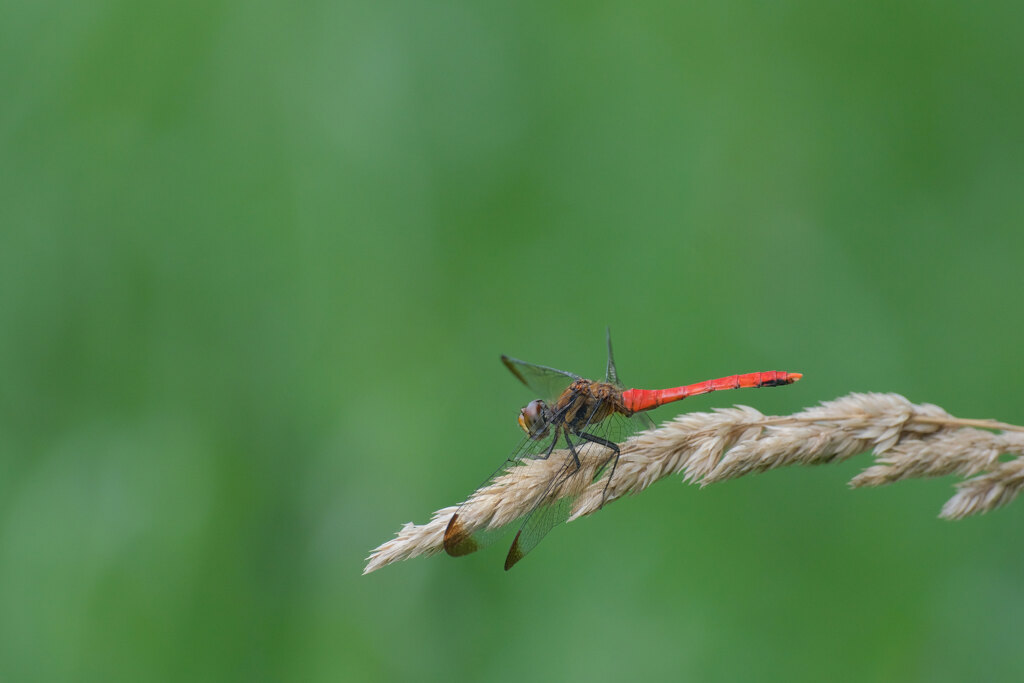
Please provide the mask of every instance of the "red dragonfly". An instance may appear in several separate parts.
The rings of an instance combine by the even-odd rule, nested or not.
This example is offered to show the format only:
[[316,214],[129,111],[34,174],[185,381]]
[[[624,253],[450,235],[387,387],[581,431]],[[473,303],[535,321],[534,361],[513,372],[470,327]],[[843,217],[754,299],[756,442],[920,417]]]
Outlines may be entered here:
[[[674,401],[719,390],[778,386],[790,384],[800,379],[802,374],[777,371],[746,373],[663,390],[623,389],[617,375],[609,332],[607,336],[608,359],[605,380],[601,382],[585,379],[572,373],[503,356],[502,361],[517,379],[543,398],[532,401],[520,411],[518,422],[526,436],[505,462],[481,487],[507,475],[513,476],[525,459],[549,459],[561,438],[567,450],[564,462],[556,471],[536,505],[525,515],[505,560],[505,570],[509,569],[533,549],[554,526],[569,519],[574,497],[562,497],[552,500],[550,494],[581,470],[579,448],[586,443],[598,444],[607,450],[606,458],[593,477],[595,482],[608,471],[605,492],[613,477],[620,453],[617,443],[634,431],[655,427],[653,421],[643,412]],[[460,556],[471,553],[486,545],[509,525],[493,529],[470,530],[461,522],[471,501],[466,501],[452,517],[444,534],[444,548],[449,555]]]

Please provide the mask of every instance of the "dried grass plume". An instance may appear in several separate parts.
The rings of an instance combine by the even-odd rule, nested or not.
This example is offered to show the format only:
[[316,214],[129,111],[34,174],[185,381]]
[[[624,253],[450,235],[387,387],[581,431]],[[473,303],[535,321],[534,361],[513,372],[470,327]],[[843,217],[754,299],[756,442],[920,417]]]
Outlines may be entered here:
[[[956,493],[943,507],[939,517],[953,520],[990,510],[1012,501],[1024,487],[1024,427],[987,420],[958,419],[932,404],[915,404],[897,394],[853,393],[788,416],[766,416],[751,407],[742,406],[681,415],[656,429],[639,433],[622,444],[619,464],[607,491],[605,504],[625,495],[638,493],[662,477],[680,473],[685,480],[703,486],[757,472],[792,465],[813,465],[841,461],[865,451],[872,451],[876,462],[849,482],[852,487],[885,485],[902,479],[953,475],[972,477],[958,484]],[[593,483],[587,471],[572,480],[587,483],[582,492],[559,489],[549,493],[544,485],[564,458],[552,457],[546,460],[524,461],[528,476],[516,475],[514,487],[499,479],[473,493],[459,518],[470,530],[500,527],[530,511],[541,496],[578,495],[569,521],[599,510],[605,488],[604,477]],[[405,524],[396,537],[371,551],[364,575],[393,562],[442,551],[445,528],[458,505],[437,510],[427,524]],[[582,467],[592,473],[604,460],[600,446],[581,452]]]

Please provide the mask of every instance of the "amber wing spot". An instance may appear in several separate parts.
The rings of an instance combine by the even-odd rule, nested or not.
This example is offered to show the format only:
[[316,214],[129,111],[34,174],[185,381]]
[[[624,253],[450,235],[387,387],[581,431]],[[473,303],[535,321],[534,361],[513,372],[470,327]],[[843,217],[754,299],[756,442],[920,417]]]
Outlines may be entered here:
[[516,535],[505,561],[504,568],[507,571],[525,556],[521,549],[519,543],[520,534],[523,532],[520,530]]
[[449,555],[457,557],[469,554],[477,550],[478,546],[455,513],[452,517],[446,529],[443,542],[445,550]]

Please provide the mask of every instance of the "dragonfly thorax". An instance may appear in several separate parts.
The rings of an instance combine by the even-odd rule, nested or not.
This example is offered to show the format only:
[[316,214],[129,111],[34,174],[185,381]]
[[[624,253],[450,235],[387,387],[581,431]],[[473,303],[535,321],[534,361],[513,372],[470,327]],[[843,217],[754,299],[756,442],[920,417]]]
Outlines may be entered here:
[[629,415],[622,404],[622,392],[612,384],[578,378],[560,396],[553,411],[558,417],[559,424],[563,424],[572,433],[578,433],[591,425],[596,425],[612,414],[618,412]]
[[539,440],[547,437],[553,424],[558,428],[564,428],[570,433],[576,434],[590,425],[595,425],[616,412],[630,415],[622,403],[622,392],[613,385],[579,378],[560,394],[553,408],[541,399],[534,400],[521,409],[517,423],[532,440]]

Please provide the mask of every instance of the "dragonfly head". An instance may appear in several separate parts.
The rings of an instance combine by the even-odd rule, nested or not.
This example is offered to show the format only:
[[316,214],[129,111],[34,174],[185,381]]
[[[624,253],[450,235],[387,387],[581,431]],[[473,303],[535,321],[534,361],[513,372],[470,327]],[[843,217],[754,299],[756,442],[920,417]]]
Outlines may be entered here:
[[531,402],[521,409],[518,420],[518,424],[531,439],[541,439],[547,434],[552,418],[552,414],[546,403],[542,400],[537,399]]

